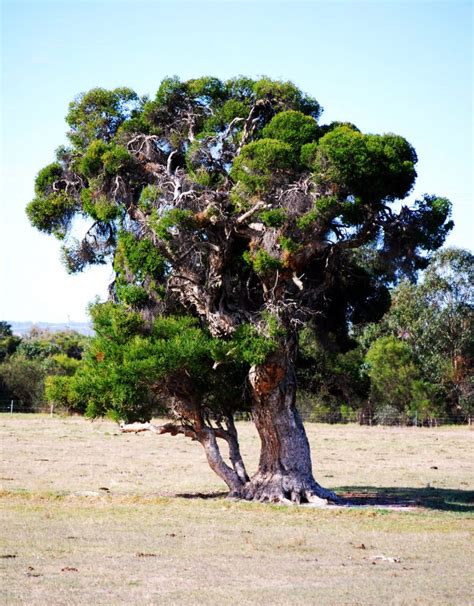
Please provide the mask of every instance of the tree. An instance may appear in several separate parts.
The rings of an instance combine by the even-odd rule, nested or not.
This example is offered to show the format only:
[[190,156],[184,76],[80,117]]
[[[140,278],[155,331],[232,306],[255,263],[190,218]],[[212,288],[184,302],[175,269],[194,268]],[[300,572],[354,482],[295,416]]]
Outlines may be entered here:
[[384,421],[389,424],[397,421],[400,416],[405,415],[412,418],[415,416],[422,421],[432,410],[432,391],[427,383],[422,380],[419,369],[414,362],[412,350],[408,344],[394,337],[389,336],[380,338],[373,342],[366,355],[366,361],[368,365],[368,374],[371,380],[370,391],[370,403],[376,420]]
[[299,346],[299,357],[297,362],[298,394],[298,406],[301,412],[310,420],[319,421],[324,420],[332,422],[351,421],[361,418],[367,401],[370,381],[365,368],[363,349],[357,345],[347,351],[338,351],[334,348],[323,347],[311,330],[305,329],[300,333]]
[[0,338],[0,393],[4,397],[20,399],[27,408],[35,408],[44,402],[45,386],[56,378],[73,375],[77,369],[87,338],[73,331],[62,331],[54,333],[47,330],[42,330],[35,327],[23,338],[12,336],[10,326],[5,323],[0,328],[4,336]]
[[368,327],[362,337],[368,347],[373,340],[383,336],[392,336],[402,341],[412,351],[412,358],[425,382],[431,385],[436,408],[445,416],[451,416],[454,420],[461,414],[468,416],[474,411],[473,377],[474,343],[473,334],[474,312],[474,256],[467,250],[448,248],[434,254],[419,283],[401,282],[394,291],[390,310],[379,324]]
[[21,342],[20,337],[14,336],[12,330],[11,325],[4,321],[0,321],[0,364],[8,356],[14,353],[18,347]]
[[[318,125],[322,107],[290,82],[240,77],[223,82],[211,77],[182,81],[175,77],[163,80],[154,99],[140,98],[129,89],[94,89],[77,97],[70,105],[68,116],[70,147],[58,149],[56,161],[38,173],[35,198],[26,209],[33,226],[64,241],[63,254],[68,272],[80,271],[89,264],[114,260],[115,280],[111,287],[111,300],[143,318],[142,332],[154,331],[154,321],[172,314],[195,316],[204,335],[223,344],[213,364],[247,364],[252,415],[261,439],[259,469],[251,481],[223,461],[215,437],[228,439],[234,428],[219,426],[220,417],[208,409],[191,372],[170,367],[174,382],[164,377],[154,387],[158,392],[165,383],[176,421],[160,431],[183,432],[199,441],[220,465],[213,466],[235,495],[248,499],[305,501],[315,497],[336,498],[314,481],[308,440],[295,405],[295,363],[299,328],[309,322],[321,343],[347,350],[349,325],[381,317],[389,303],[387,284],[427,265],[426,253],[439,247],[451,228],[449,200],[426,195],[412,206],[392,204],[407,197],[416,176],[416,151],[402,136],[364,134],[351,124]],[[83,240],[73,240],[70,229],[75,216],[87,216],[93,221]]]
[[14,398],[21,400],[24,406],[30,409],[40,404],[42,399],[44,384],[45,371],[40,361],[26,358],[24,355],[19,354],[7,358],[0,366],[0,378]]
[[0,321],[0,402],[4,402],[9,401],[15,397],[11,390],[8,387],[3,379],[1,371],[2,365],[6,359],[15,352],[21,342],[21,338],[13,335],[12,328],[8,322],[4,321]]

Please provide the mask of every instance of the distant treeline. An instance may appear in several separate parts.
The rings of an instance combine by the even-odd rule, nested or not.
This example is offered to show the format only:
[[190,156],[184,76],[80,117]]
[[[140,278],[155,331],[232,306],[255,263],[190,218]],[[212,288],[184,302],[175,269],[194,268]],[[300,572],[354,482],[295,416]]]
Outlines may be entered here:
[[13,334],[14,335],[23,337],[28,335],[32,330],[36,330],[54,332],[68,332],[72,331],[83,335],[92,336],[94,333],[92,326],[90,322],[69,322],[65,323],[55,322],[56,323],[49,322],[15,321],[7,320],[6,322],[10,327]]

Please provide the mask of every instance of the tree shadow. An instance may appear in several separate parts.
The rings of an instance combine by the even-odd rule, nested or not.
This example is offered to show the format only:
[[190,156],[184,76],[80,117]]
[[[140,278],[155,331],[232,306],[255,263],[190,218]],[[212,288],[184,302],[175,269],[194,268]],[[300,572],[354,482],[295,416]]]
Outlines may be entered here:
[[424,488],[402,487],[345,486],[335,489],[336,494],[348,505],[380,507],[419,507],[436,510],[463,513],[474,512],[474,491],[428,487]]
[[[386,507],[395,508],[421,508],[460,513],[474,513],[474,491],[454,489],[399,487],[349,486],[342,486],[333,490],[342,501],[338,505],[346,506],[382,508]],[[189,499],[218,500],[225,499],[229,493],[225,491],[212,491],[210,492],[189,492],[175,494],[179,498]]]
[[181,493],[174,495],[179,498],[190,499],[202,499],[206,500],[221,499],[228,497],[228,492],[218,491],[217,491],[207,493],[197,492]]

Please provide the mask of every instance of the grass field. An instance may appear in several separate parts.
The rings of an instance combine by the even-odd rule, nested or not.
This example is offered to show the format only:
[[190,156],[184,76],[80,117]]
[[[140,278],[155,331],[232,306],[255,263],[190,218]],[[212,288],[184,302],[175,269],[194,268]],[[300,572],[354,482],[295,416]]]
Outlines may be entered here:
[[[1,603],[55,606],[81,604],[318,604],[473,604],[472,567],[474,556],[473,448],[474,432],[465,427],[427,429],[308,425],[316,479],[327,487],[351,498],[356,507],[316,509],[235,502],[224,499],[224,486],[208,468],[200,446],[181,437],[120,434],[114,424],[104,421],[91,423],[80,418],[53,418],[37,415],[0,415],[2,460],[1,477],[2,542],[0,547]],[[259,442],[250,422],[239,425],[243,453],[255,469]]]

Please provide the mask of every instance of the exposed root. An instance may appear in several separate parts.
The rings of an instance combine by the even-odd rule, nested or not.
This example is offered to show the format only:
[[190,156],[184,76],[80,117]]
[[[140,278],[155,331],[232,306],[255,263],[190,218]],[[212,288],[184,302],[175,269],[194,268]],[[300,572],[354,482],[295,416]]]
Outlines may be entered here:
[[248,482],[239,489],[231,493],[228,497],[254,501],[288,504],[300,504],[307,503],[317,506],[325,506],[329,504],[341,504],[341,499],[333,492],[322,487],[311,478],[303,478],[296,476],[279,473],[267,474],[258,473]]

